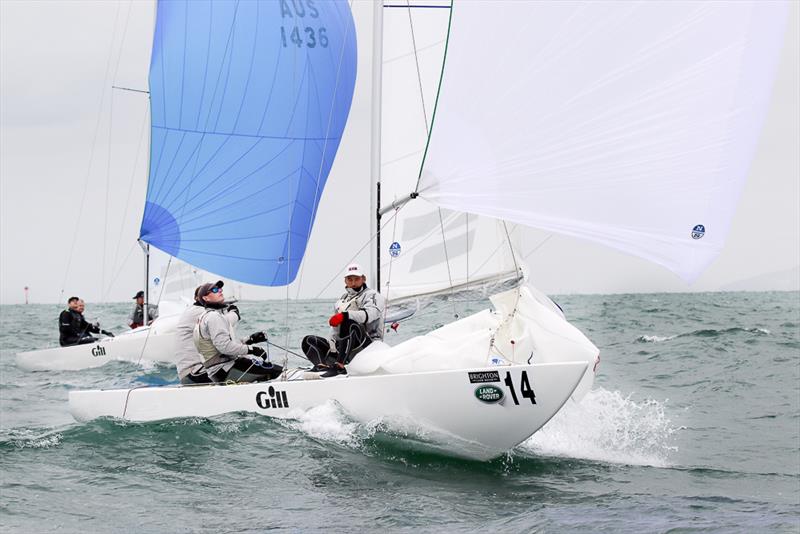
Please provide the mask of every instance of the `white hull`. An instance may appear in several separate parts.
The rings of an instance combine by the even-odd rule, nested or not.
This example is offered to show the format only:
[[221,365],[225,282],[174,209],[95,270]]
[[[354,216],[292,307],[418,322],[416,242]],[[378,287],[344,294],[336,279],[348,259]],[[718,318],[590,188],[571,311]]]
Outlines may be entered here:
[[[335,400],[352,418],[365,423],[380,420],[389,427],[407,432],[412,429],[431,442],[458,456],[484,460],[503,454],[525,440],[545,424],[569,398],[587,371],[587,361],[510,366],[373,376],[347,376],[318,380],[302,380],[301,373],[294,373],[297,379],[277,380],[272,382],[223,386],[171,386],[111,390],[73,391],[69,393],[70,412],[79,421],[110,417],[133,421],[151,421],[182,417],[208,417],[233,412],[251,412],[278,418],[296,418],[310,408]],[[495,402],[480,401],[476,395],[478,389],[488,387],[496,395],[496,390],[502,391],[502,399]],[[480,378],[483,382],[472,382],[470,373],[490,373]],[[535,396],[535,404],[531,400],[531,390]]]
[[156,321],[153,325],[136,329],[113,338],[104,338],[95,343],[90,344],[50,348],[18,353],[16,357],[16,363],[19,368],[29,371],[71,371],[98,367],[114,360],[137,362],[144,361],[170,363],[176,363],[175,349],[176,337],[173,329],[178,317],[166,317]]

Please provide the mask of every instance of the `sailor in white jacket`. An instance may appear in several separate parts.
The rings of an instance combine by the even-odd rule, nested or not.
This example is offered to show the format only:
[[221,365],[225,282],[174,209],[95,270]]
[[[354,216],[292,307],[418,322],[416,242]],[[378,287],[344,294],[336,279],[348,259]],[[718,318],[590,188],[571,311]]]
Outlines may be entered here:
[[223,282],[219,281],[213,284],[207,283],[197,289],[197,301],[203,304],[204,310],[201,314],[193,331],[193,340],[207,374],[211,381],[218,383],[229,382],[257,382],[273,379],[281,374],[283,368],[266,360],[266,351],[254,344],[266,341],[266,333],[256,332],[244,341],[237,340],[230,322],[224,315],[226,307],[222,288]]
[[[203,301],[198,299],[198,292],[203,286],[196,287],[194,296],[195,302],[183,311],[176,326],[176,345],[177,361],[176,366],[179,378],[182,384],[200,384],[212,382],[208,375],[202,359],[194,343],[194,330],[200,318],[206,311]],[[225,308],[224,315],[234,330],[240,319],[238,308],[231,304]]]
[[385,300],[381,294],[367,286],[364,272],[360,265],[355,263],[347,266],[344,279],[346,290],[334,306],[335,314],[328,319],[331,330],[328,339],[317,336],[306,336],[300,345],[305,355],[314,366],[311,371],[321,371],[323,377],[334,376],[338,374],[346,374],[345,365],[374,340],[382,340],[384,331],[384,316]]

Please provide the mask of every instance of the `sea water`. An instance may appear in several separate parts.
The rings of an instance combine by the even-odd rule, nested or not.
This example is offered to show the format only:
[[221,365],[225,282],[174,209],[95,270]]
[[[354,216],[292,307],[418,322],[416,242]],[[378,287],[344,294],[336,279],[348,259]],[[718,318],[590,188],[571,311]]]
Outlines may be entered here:
[[[299,419],[284,421],[243,413],[145,423],[104,420],[76,424],[67,411],[68,390],[174,383],[177,375],[169,366],[115,362],[96,369],[71,372],[26,372],[15,368],[14,353],[57,343],[57,305],[0,306],[0,531],[5,532],[260,532],[270,530],[302,531],[635,532],[697,531],[742,532],[800,532],[800,292],[564,296],[557,299],[569,319],[600,347],[602,359],[594,387],[580,403],[571,402],[539,432],[507,455],[489,462],[473,462],[423,451],[413,436],[391,431],[379,423],[357,424],[332,403],[310,410]],[[331,302],[242,302],[241,335],[265,328],[275,343],[296,350],[302,335],[323,332]],[[392,344],[489,305],[486,300],[431,305],[386,335]],[[111,330],[122,331],[129,304],[87,304],[87,316]],[[282,363],[284,352],[272,347],[271,358]]]

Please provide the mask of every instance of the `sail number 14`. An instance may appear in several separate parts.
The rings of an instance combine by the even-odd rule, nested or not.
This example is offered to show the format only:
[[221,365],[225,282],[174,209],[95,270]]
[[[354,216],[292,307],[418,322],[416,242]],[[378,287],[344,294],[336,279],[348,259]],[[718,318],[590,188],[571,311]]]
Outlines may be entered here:
[[[523,400],[525,398],[530,399],[531,404],[536,404],[535,395],[528,378],[527,371],[523,370],[521,373],[520,382],[520,389]],[[512,377],[510,372],[506,372],[506,376],[504,382],[509,389],[513,400],[516,406],[520,404]]]

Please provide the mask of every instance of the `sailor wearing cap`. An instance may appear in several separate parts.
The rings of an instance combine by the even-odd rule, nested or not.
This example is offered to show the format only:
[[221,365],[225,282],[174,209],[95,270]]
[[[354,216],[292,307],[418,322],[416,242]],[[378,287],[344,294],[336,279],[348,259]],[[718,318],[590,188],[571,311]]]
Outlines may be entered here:
[[[196,288],[194,294],[194,303],[186,308],[181,314],[176,325],[176,351],[177,361],[176,366],[179,378],[182,384],[197,384],[210,383],[213,381],[208,376],[201,357],[195,346],[193,332],[200,318],[207,311],[203,301],[197,295],[204,286],[217,284],[203,284]],[[234,332],[240,318],[238,309],[235,305],[231,304],[225,308],[224,314]],[[219,288],[224,284],[218,280]]]
[[359,264],[354,263],[347,266],[344,274],[345,292],[334,306],[335,313],[329,320],[331,331],[328,339],[317,336],[306,336],[303,340],[301,346],[305,355],[314,366],[311,371],[322,372],[324,377],[346,374],[344,365],[348,363],[362,350],[374,340],[383,340],[383,318],[385,302],[381,294],[367,286],[365,273]]
[[268,336],[263,332],[256,332],[246,340],[238,341],[234,336],[233,326],[224,313],[232,308],[224,300],[222,281],[201,285],[196,291],[196,302],[204,308],[192,332],[193,341],[209,379],[214,383],[235,382],[256,382],[269,380],[278,377],[283,370],[281,366],[275,365],[269,361],[265,350],[254,344],[266,341]]
[[[144,291],[139,291],[132,297],[136,302],[136,303],[128,318],[128,324],[132,329],[140,327],[144,325]],[[148,324],[158,317],[158,305],[148,304],[147,308],[148,310]]]

